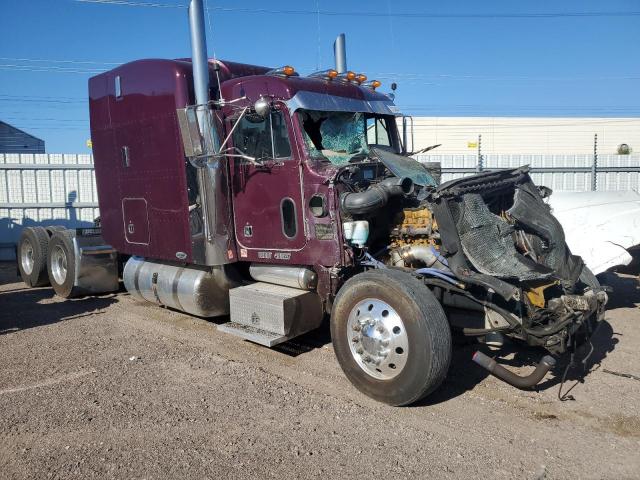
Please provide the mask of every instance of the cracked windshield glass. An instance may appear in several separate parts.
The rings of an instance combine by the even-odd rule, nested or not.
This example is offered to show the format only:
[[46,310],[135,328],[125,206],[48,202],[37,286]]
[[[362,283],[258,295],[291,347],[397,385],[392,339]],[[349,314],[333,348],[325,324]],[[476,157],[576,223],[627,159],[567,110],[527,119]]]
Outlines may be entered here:
[[312,158],[328,161],[336,165],[343,165],[350,162],[366,158],[369,152],[369,146],[373,145],[391,148],[391,142],[385,117],[356,112],[332,112],[309,110],[299,110],[298,114],[309,153]]
[[302,109],[298,111],[298,116],[303,129],[305,141],[310,157],[322,161],[328,161],[335,165],[340,166],[365,159],[378,160],[385,164],[394,175],[402,177],[409,177],[417,184],[434,186],[436,182],[424,166],[411,157],[400,155],[395,151],[389,130],[389,118],[381,115],[357,112],[336,112],[309,110]]

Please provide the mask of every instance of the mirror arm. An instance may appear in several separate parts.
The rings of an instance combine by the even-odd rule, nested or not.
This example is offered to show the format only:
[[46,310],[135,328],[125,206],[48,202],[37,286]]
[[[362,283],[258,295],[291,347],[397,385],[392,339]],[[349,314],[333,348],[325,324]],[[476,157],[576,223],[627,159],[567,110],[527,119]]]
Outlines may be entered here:
[[256,166],[260,166],[262,165],[256,158],[242,154],[224,154],[224,156],[236,158],[240,158],[248,161],[254,165]]
[[228,105],[230,105],[238,102],[247,99],[246,94],[245,96],[239,97],[235,99],[231,100],[221,100],[209,102],[216,106],[221,107]]
[[219,149],[218,154],[220,154],[232,135],[239,124],[239,123],[244,116],[246,112],[249,108],[249,106],[245,106],[243,110],[230,131],[222,143]]

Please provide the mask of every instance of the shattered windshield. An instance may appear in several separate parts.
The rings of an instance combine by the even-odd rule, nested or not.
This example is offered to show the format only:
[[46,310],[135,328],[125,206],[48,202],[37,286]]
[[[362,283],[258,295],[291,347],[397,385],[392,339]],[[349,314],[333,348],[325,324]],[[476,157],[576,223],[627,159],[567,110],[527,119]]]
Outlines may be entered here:
[[300,109],[297,113],[302,128],[305,141],[309,153],[312,158],[328,161],[336,165],[343,165],[352,161],[361,160],[367,157],[369,153],[369,147],[373,145],[390,148],[392,144],[386,116],[357,112],[332,112]]

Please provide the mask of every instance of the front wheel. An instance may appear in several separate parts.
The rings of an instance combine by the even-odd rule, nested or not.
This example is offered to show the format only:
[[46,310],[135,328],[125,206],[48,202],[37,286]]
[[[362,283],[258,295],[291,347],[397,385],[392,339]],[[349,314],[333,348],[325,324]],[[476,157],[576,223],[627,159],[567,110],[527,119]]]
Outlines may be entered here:
[[380,269],[359,274],[348,280],[338,293],[331,313],[331,335],[337,359],[346,376],[360,391],[376,400],[395,406],[411,404],[433,392],[444,381],[451,359],[451,332],[446,316],[441,306],[430,290],[416,278],[405,272],[389,269]]

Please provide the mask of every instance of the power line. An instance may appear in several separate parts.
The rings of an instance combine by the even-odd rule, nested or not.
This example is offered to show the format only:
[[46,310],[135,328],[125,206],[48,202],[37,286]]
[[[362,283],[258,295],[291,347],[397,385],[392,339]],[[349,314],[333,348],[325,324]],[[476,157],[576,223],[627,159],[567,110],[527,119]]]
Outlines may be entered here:
[[[430,78],[441,80],[450,80],[497,81],[505,81],[509,82],[524,81],[540,81],[544,82],[555,81],[617,81],[640,80],[640,76],[613,76],[609,77],[603,76],[547,77],[521,76],[498,76],[468,75],[442,74],[425,74],[401,72],[374,73],[368,75],[383,80],[401,80],[405,83],[433,86],[438,86],[442,84],[426,80]],[[38,65],[0,64],[0,70],[51,73],[95,74],[104,73],[104,69],[62,67],[54,65]],[[95,63],[110,67],[120,65],[119,63]],[[84,63],[86,62],[67,60],[68,63]],[[42,59],[31,61],[46,62],[49,60]],[[52,63],[57,62],[52,59]]]
[[32,66],[12,64],[0,64],[0,70],[6,70],[40,72],[70,73],[95,74],[104,72],[103,70],[93,69],[77,69],[64,67],[48,66]]
[[62,122],[83,123],[88,123],[88,119],[70,119],[48,118],[40,118],[18,117],[0,117],[5,120],[14,121],[12,122],[18,121],[25,122],[23,121],[46,122]]
[[69,101],[80,101],[84,102],[87,101],[86,97],[68,97],[56,96],[24,95],[6,94],[0,93],[0,100],[3,98],[14,99],[18,99],[53,100],[58,101],[62,100]]
[[73,60],[66,60],[44,59],[20,58],[4,57],[0,57],[0,60],[5,61],[25,62],[40,63],[55,63],[78,64],[107,65],[120,65],[124,62],[101,62],[95,61]]
[[13,99],[6,98],[0,98],[0,102],[13,103],[21,103],[25,102],[30,103],[39,103],[39,104],[43,103],[48,104],[46,103],[55,104],[77,104],[77,106],[85,106],[80,104],[85,104],[88,100],[82,101],[58,100],[50,100],[42,99],[44,100],[26,98],[22,99],[17,98]]
[[419,81],[425,79],[448,80],[483,80],[492,81],[501,80],[518,81],[522,80],[559,81],[571,81],[594,80],[600,81],[623,80],[640,80],[640,73],[629,73],[622,76],[588,76],[584,75],[566,76],[542,76],[520,75],[481,75],[459,74],[448,74],[397,72],[373,72],[369,76],[386,79],[403,79],[407,81]]
[[[382,12],[368,12],[364,11],[354,12],[344,12],[324,10],[302,10],[280,9],[212,6],[211,10],[228,13],[275,14],[298,15],[350,16],[359,17],[379,17],[448,19],[464,18],[477,19],[518,18],[544,18],[617,17],[640,16],[640,11],[630,11],[570,12],[488,13],[468,13],[464,14],[446,13],[404,12],[400,13]],[[124,0],[73,0],[80,3],[85,3],[154,8],[187,8],[186,4],[173,4],[153,2],[143,2]]]

